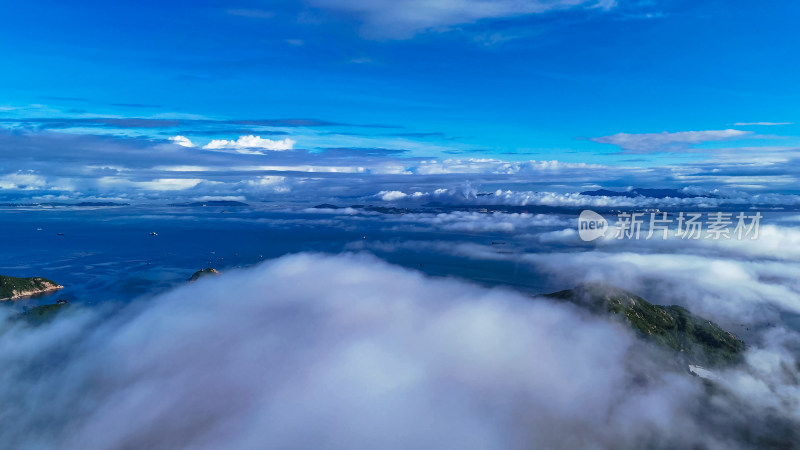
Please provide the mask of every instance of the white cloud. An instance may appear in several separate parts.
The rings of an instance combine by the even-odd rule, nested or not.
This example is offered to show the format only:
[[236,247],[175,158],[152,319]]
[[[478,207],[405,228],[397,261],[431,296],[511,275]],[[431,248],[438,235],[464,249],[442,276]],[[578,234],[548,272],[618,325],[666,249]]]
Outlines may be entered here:
[[182,190],[193,188],[205,180],[201,179],[193,179],[171,178],[165,178],[163,179],[156,179],[151,181],[141,182],[134,182],[138,187],[149,190],[165,191]]
[[17,171],[19,172],[7,174],[0,176],[0,189],[11,190],[31,190],[44,188],[47,184],[46,179],[39,175],[29,171]]
[[469,24],[485,19],[493,19],[543,13],[555,10],[579,7],[609,9],[616,5],[616,0],[408,0],[404,1],[382,0],[363,1],[355,0],[306,0],[313,6],[354,15],[364,23],[363,32],[368,36],[382,38],[408,38],[419,32],[430,31],[440,31],[456,25]]
[[[214,139],[201,148],[212,150],[225,149],[233,149],[240,153],[260,154],[264,150],[274,151],[291,150],[296,142],[289,138],[278,140],[274,140],[262,138],[259,136],[249,135],[241,136],[235,140]],[[188,137],[177,135],[168,139],[183,147],[195,147],[195,145]]]
[[[57,195],[68,189],[77,198],[130,195],[154,199],[151,194],[136,193],[136,183],[109,183],[109,178],[124,178],[134,181],[187,177],[208,180],[189,195],[240,195],[246,192],[240,182],[279,174],[289,179],[295,200],[315,201],[325,197],[327,202],[336,203],[334,197],[369,200],[378,192],[398,191],[409,195],[393,201],[440,201],[449,203],[531,205],[641,206],[650,207],[729,203],[785,205],[798,204],[798,196],[769,194],[767,189],[789,191],[798,178],[793,169],[800,157],[798,149],[757,148],[715,151],[713,160],[652,167],[589,164],[548,160],[510,161],[494,158],[423,158],[379,152],[362,158],[356,150],[312,153],[301,151],[270,152],[260,148],[232,148],[241,145],[263,144],[273,148],[293,148],[294,142],[245,136],[231,141],[218,141],[216,150],[196,151],[196,147],[184,147],[192,141],[185,136],[174,136],[170,143],[49,132],[24,135],[0,133],[0,159],[10,168],[22,171],[0,181],[5,190],[15,189],[18,200],[30,192],[45,190]],[[567,193],[586,189],[586,185],[618,186],[622,179],[636,187],[677,187],[694,186],[706,190],[724,187],[719,199],[664,200],[588,197]],[[731,189],[766,191],[763,195],[742,194]],[[465,181],[473,183],[469,189],[463,188]],[[476,196],[491,189],[491,195]],[[256,156],[271,153],[268,159]]]
[[[702,208],[717,207],[721,205],[800,205],[800,195],[770,194],[752,195],[741,192],[730,191],[725,195],[715,192],[695,190],[700,196],[687,198],[623,197],[584,195],[577,193],[570,193],[499,190],[481,193],[476,189],[468,185],[453,188],[440,188],[426,192],[416,192],[412,195],[407,195],[401,191],[381,191],[371,197],[379,197],[385,201],[395,201],[404,200],[418,204],[431,201],[443,202],[450,204],[530,206],[575,207],[610,208],[652,208],[675,207],[698,207]],[[714,195],[709,198],[702,195]]]
[[[503,291],[491,291],[453,280],[430,280],[371,258],[298,255],[189,285],[113,316],[99,312],[104,319],[98,325],[86,310],[50,327],[11,330],[0,342],[0,418],[15,424],[0,430],[0,441],[11,447],[72,448],[160,447],[181,448],[452,448],[577,447],[589,440],[603,447],[633,447],[644,442],[669,442],[682,446],[711,440],[692,420],[692,398],[703,390],[686,375],[652,372],[654,383],[631,390],[632,376],[625,361],[636,348],[630,332],[616,325],[577,314],[573,309]],[[642,368],[659,353],[643,353],[636,359]],[[58,351],[59,364],[41,364]]]
[[202,202],[217,201],[232,201],[245,202],[246,198],[242,196],[202,196],[191,199],[194,201]]
[[544,227],[552,227],[569,226],[572,222],[554,215],[538,214],[493,212],[489,213],[457,211],[447,213],[432,214],[428,213],[408,213],[392,219],[399,224],[428,225],[437,230],[444,230],[462,232],[517,232]]
[[382,191],[377,194],[383,201],[391,202],[402,199],[408,195],[400,191]]
[[[766,346],[754,349],[746,354],[749,371],[731,371],[718,379],[719,383],[732,391],[745,394],[759,407],[764,410],[780,411],[796,422],[800,422],[800,386],[791,370],[786,371],[786,367],[798,367],[797,353],[791,347],[798,348],[797,336],[781,328],[775,328],[765,333]],[[736,409],[736,404],[730,406]]]
[[203,147],[205,149],[234,149],[241,153],[247,153],[258,154],[262,152],[256,149],[274,151],[291,150],[296,142],[289,138],[278,140],[274,140],[262,138],[259,136],[249,135],[247,136],[241,136],[236,140],[213,140]]
[[[749,433],[748,414],[757,418],[771,407],[781,412],[793,406],[775,401],[798,390],[784,379],[796,373],[782,346],[792,335],[749,354],[750,372],[731,371],[720,375],[736,398],[721,396],[708,400],[702,383],[686,374],[672,371],[659,351],[636,341],[626,327],[584,314],[572,307],[503,290],[489,290],[454,280],[430,279],[365,256],[296,255],[193,283],[114,313],[87,308],[38,328],[9,327],[0,315],[3,338],[0,342],[0,419],[15,426],[0,428],[0,442],[10,448],[231,448],[580,448],[588,441],[600,448],[680,447],[735,448],[729,423],[740,418]],[[733,415],[727,402],[741,402]],[[708,416],[716,414],[720,419],[709,426]],[[774,390],[756,389],[766,383]]]
[[177,191],[190,189],[195,187],[206,180],[194,178],[162,178],[145,181],[135,181],[120,177],[102,177],[97,180],[98,184],[104,188],[141,189],[155,191]]
[[260,193],[265,192],[281,193],[283,194],[291,192],[288,179],[286,177],[278,176],[263,176],[252,179],[250,179],[244,182],[250,189]]
[[527,161],[507,161],[491,158],[473,158],[461,159],[449,158],[442,160],[433,159],[420,161],[417,165],[410,168],[411,172],[422,175],[473,173],[486,173],[512,175],[512,174],[541,172],[550,173],[559,173],[570,170],[581,170],[602,169],[606,166],[594,164],[578,163],[567,163],[555,160],[545,161],[531,160]]
[[[429,228],[415,231],[447,230],[484,232],[515,231],[515,237],[509,237],[508,246],[481,245],[475,240],[441,243],[425,243],[425,250],[483,261],[488,268],[497,260],[529,263],[554,286],[569,287],[581,281],[597,281],[623,287],[660,304],[681,304],[695,312],[734,327],[734,332],[743,331],[742,323],[756,325],[776,322],[779,310],[791,314],[800,314],[800,252],[800,228],[762,224],[758,239],[710,239],[686,240],[672,236],[668,239],[644,239],[645,230],[640,240],[615,239],[612,231],[603,239],[589,243],[581,242],[575,230],[575,216],[487,214],[475,215],[474,221],[470,213],[453,213],[434,216],[410,214],[391,219],[396,223],[428,224]],[[535,241],[556,244],[556,248],[570,247],[570,251],[553,253],[539,249],[532,253],[524,251]],[[396,251],[419,251],[420,241]],[[379,251],[395,251],[390,249],[369,246]]]
[[178,145],[185,147],[194,147],[194,145],[190,139],[184,136],[178,135],[171,137],[168,139],[174,142]]
[[[757,324],[776,320],[776,311],[785,311],[794,314],[800,313],[800,282],[796,280],[796,273],[800,273],[800,265],[795,261],[748,260],[707,250],[686,248],[685,241],[668,243],[640,240],[632,241],[624,248],[600,246],[602,250],[557,254],[548,253],[521,255],[492,255],[480,253],[482,257],[511,258],[532,263],[549,276],[574,284],[576,280],[605,282],[642,294],[648,299],[663,304],[679,303],[695,312],[734,328],[735,332],[744,331],[738,328],[741,323]],[[465,248],[461,250],[472,253],[479,249]]]
[[636,153],[666,152],[673,151],[682,151],[692,144],[741,138],[751,135],[753,132],[731,129],[724,130],[687,131],[679,132],[670,132],[635,134],[621,133],[609,136],[591,138],[594,142],[613,144],[629,152]]
[[264,176],[249,180],[248,179],[247,183],[255,186],[272,186],[286,182],[287,178],[280,176]]

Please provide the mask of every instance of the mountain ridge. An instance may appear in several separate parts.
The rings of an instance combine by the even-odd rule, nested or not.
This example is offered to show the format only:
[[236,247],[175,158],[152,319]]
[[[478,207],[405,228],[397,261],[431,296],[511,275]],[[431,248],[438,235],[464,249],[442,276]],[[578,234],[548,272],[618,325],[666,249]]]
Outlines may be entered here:
[[568,301],[598,314],[604,314],[627,322],[637,335],[662,347],[678,353],[688,364],[712,367],[729,365],[739,362],[746,347],[745,341],[706,318],[696,315],[684,307],[673,305],[664,306],[653,304],[638,296],[622,289],[600,283],[584,283],[573,288],[543,295],[548,298]]

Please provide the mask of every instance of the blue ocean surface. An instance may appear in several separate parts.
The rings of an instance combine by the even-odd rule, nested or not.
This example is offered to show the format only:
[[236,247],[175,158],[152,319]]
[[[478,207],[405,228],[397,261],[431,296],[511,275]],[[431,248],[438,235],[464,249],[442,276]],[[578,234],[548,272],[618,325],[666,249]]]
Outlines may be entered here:
[[96,208],[7,208],[0,211],[2,260],[0,274],[19,277],[40,276],[52,279],[66,287],[58,292],[13,302],[19,307],[50,303],[58,299],[90,304],[108,301],[128,301],[140,296],[158,293],[183,283],[197,270],[211,266],[221,271],[249,266],[290,253],[305,252],[339,253],[368,251],[392,263],[401,265],[435,276],[456,276],[488,285],[507,285],[537,292],[547,287],[546,281],[530,269],[508,261],[486,261],[453,256],[422,244],[454,245],[458,243],[493,245],[500,251],[531,251],[544,250],[537,242],[528,242],[508,232],[444,231],[432,227],[396,226],[397,214],[355,214],[262,207],[231,208],[123,206]]
[[[576,238],[548,240],[538,238],[539,233],[567,233],[576,223],[577,216],[573,210],[555,211],[536,216],[539,224],[526,230],[525,225],[534,216],[502,213],[497,219],[502,224],[509,217],[516,217],[517,227],[469,228],[472,220],[484,224],[489,215],[470,212],[462,218],[439,212],[389,213],[347,209],[317,209],[307,206],[256,204],[235,207],[141,206],[95,207],[7,207],[0,210],[2,260],[0,274],[19,277],[42,276],[58,282],[65,288],[53,293],[2,304],[19,309],[64,299],[74,303],[128,302],[138,297],[151,296],[183,284],[197,270],[211,267],[222,271],[247,267],[288,254],[302,252],[368,252],[388,261],[432,276],[457,277],[488,286],[503,286],[533,294],[568,288],[569,275],[558,280],[538,272],[535,265],[520,263],[518,258],[507,258],[526,254],[591,251],[597,248]],[[796,225],[796,212],[766,212],[762,224]],[[477,251],[453,252],[458,245],[481,249]],[[442,225],[443,216],[451,221]]]

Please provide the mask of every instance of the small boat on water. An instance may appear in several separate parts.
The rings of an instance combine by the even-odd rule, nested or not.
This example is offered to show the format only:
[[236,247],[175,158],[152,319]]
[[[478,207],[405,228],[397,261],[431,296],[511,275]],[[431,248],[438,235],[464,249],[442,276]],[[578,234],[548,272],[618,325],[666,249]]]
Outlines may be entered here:
[[157,236],[159,235],[155,232],[150,232],[149,235],[152,236]]

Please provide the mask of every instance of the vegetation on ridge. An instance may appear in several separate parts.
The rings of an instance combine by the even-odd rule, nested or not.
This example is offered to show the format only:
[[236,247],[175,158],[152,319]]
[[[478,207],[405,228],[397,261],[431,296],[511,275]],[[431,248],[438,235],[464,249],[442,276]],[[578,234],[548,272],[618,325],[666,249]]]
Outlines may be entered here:
[[20,278],[0,275],[0,300],[10,300],[46,292],[57,290],[63,287],[51,280],[40,277]]
[[746,346],[744,342],[733,334],[723,329],[713,322],[704,318],[693,314],[685,308],[675,305],[667,306],[655,305],[633,294],[617,288],[600,284],[583,284],[575,288],[545,295],[550,298],[566,300],[598,312],[622,316],[639,335],[659,345],[681,353],[689,363],[707,366],[718,366],[738,362],[741,358]]

